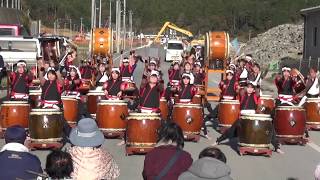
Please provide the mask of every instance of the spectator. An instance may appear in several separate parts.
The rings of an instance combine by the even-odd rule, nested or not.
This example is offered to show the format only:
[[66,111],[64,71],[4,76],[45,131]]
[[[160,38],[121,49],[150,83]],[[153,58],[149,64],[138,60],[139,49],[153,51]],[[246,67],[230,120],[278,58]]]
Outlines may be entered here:
[[71,156],[69,153],[65,152],[58,150],[60,151],[53,151],[47,156],[46,163],[46,169],[45,169],[48,175],[51,179],[67,180],[69,179],[71,180],[71,174],[73,171],[73,165]]
[[314,173],[315,177],[315,180],[320,180],[320,164],[318,164],[316,168]]
[[230,167],[226,164],[226,158],[223,152],[219,149],[215,147],[208,147],[201,152],[197,161],[195,161],[188,171],[183,173],[179,178],[179,180],[233,180],[230,176],[231,171]]
[[159,132],[159,137],[157,146],[146,155],[144,162],[144,169],[142,175],[145,180],[154,180],[167,179],[174,180],[178,179],[179,175],[187,170],[191,165],[193,160],[190,154],[186,151],[182,150],[184,146],[184,139],[183,134],[181,128],[177,124],[173,123],[167,123],[169,124],[164,124],[161,128]]
[[[4,78],[6,74],[6,70],[3,58],[0,54],[0,88],[2,88],[1,84],[3,76]],[[1,50],[1,46],[0,48]]]
[[77,127],[73,128],[71,132],[69,137],[70,141],[73,146],[69,149],[69,153],[71,154],[73,162],[74,170],[71,176],[75,180],[92,180],[109,179],[107,180],[116,179],[120,175],[120,171],[118,166],[113,158],[111,154],[110,154],[101,147],[104,141],[104,136],[102,132],[98,128],[96,122],[92,119],[88,118],[84,118],[79,121]]
[[20,126],[16,125],[17,126],[12,126],[7,129],[4,136],[6,145],[3,146],[0,153],[0,171],[1,169],[0,178],[2,180],[31,179],[37,179],[37,173],[42,173],[41,163],[39,159],[35,156],[28,152],[28,148],[24,144],[26,137],[26,133],[25,129]]

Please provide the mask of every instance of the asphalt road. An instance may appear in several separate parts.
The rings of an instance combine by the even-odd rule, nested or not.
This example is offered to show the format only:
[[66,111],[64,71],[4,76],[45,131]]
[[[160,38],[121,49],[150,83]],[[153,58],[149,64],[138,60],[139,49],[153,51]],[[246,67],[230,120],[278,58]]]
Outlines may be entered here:
[[[310,140],[311,142],[304,146],[294,145],[285,145],[280,147],[286,154],[281,154],[273,153],[272,157],[252,156],[239,156],[236,150],[236,140],[217,146],[226,154],[227,160],[227,164],[231,167],[233,180],[285,180],[291,178],[297,180],[310,180],[314,179],[313,173],[316,166],[320,161],[320,132],[310,132]],[[143,168],[144,155],[139,155],[125,156],[125,150],[124,146],[116,146],[121,140],[111,139],[106,139],[103,147],[107,149],[112,154],[119,165],[121,170],[120,180],[138,180],[142,179],[141,173]],[[190,142],[185,143],[185,150],[192,154],[193,159],[196,160],[200,151],[214,142],[212,140],[208,140],[202,137],[198,143]],[[148,56],[149,52],[151,57],[156,55],[154,49],[146,48],[141,49],[136,51],[143,56]],[[32,151],[32,153],[38,155],[44,167],[46,156],[49,151]],[[134,74],[136,80],[141,79],[143,66],[140,62]],[[208,128],[210,137],[214,139],[218,137],[219,133],[209,126]],[[161,65],[162,70],[166,76],[169,63],[162,62]],[[4,140],[0,140],[0,146],[4,144]],[[213,79],[213,81],[219,81],[219,79]],[[164,60],[163,55],[159,54]]]

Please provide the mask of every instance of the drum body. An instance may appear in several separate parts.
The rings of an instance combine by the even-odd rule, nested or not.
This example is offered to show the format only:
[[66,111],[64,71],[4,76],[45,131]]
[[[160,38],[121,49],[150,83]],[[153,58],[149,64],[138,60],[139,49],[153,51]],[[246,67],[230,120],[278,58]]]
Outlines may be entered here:
[[103,91],[89,91],[89,93],[87,95],[88,99],[87,97],[87,109],[90,114],[96,114],[97,109],[97,105],[101,100],[105,99],[105,95]]
[[202,104],[202,99],[201,95],[197,95],[199,94],[195,95],[194,95],[192,99],[192,103],[195,104]]
[[157,142],[158,137],[157,132],[158,128],[160,128],[161,124],[160,114],[154,113],[130,113],[128,117],[127,118],[128,122],[127,127],[127,146],[134,147],[142,147],[140,148],[149,147],[154,147]]
[[241,115],[240,118],[240,125],[238,128],[239,145],[241,146],[245,146],[261,148],[266,148],[270,147],[271,143],[272,133],[273,127],[272,123],[272,119],[270,115],[262,114],[249,114],[245,115]]
[[306,113],[304,109],[300,107],[286,106],[280,106],[276,108],[274,123],[275,130],[278,137],[290,138],[294,138],[303,137],[305,131],[306,123]]
[[102,131],[113,132],[124,132],[126,129],[127,124],[126,119],[128,115],[128,111],[127,104],[125,101],[121,100],[103,100],[98,103],[96,117],[97,122],[98,126]]
[[134,82],[130,82],[126,81],[122,83],[121,86],[121,90],[125,92],[130,92],[135,91],[136,87],[135,83]]
[[199,95],[205,95],[206,94],[205,91],[205,86],[203,85],[195,85],[196,91],[198,96]]
[[206,48],[207,58],[208,56],[210,61],[223,60],[227,59],[229,56],[229,34],[226,32],[208,32],[206,36]]
[[308,98],[306,101],[305,107],[306,111],[306,124],[313,125],[320,125],[320,98]]
[[202,107],[198,104],[188,104],[178,103],[173,106],[173,110],[172,117],[173,121],[181,127],[185,135],[192,134],[199,135],[202,126],[203,118],[203,114]]
[[169,112],[168,103],[166,99],[162,97],[160,100],[160,109],[161,119],[166,120],[167,120]]
[[30,105],[26,102],[28,101],[3,101],[3,103],[1,106],[0,118],[1,126],[4,130],[5,129],[8,127],[15,125],[19,125],[25,128],[28,128],[29,117],[30,109]]
[[78,116],[78,100],[74,97],[62,96],[61,98],[63,103],[64,117],[64,118],[68,123],[75,124],[77,122]]
[[274,97],[273,99],[271,95],[264,95],[260,96],[260,101],[258,105],[257,112],[257,113],[262,114],[272,114],[270,113],[274,110],[275,106],[275,102]]
[[62,113],[60,110],[52,109],[32,109],[30,113],[29,130],[31,141],[45,142],[58,141],[62,140],[63,130],[63,124]]
[[240,102],[237,100],[222,100],[219,104],[218,110],[218,114],[219,126],[224,127],[231,127],[234,122],[239,118],[240,110]]
[[39,90],[30,90],[29,93],[30,105],[31,109],[37,108],[40,107],[41,103],[41,93],[42,93],[41,89]]
[[111,43],[110,42],[111,38],[110,34],[111,35],[110,29],[106,28],[94,28],[92,32],[92,51],[94,56],[100,56],[107,57],[108,54],[110,54],[110,47]]

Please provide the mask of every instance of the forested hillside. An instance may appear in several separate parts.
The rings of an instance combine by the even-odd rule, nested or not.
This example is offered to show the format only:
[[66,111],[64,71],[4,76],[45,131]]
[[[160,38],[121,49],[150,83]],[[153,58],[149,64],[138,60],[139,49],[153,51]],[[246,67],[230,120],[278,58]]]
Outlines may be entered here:
[[[243,32],[247,32],[250,30],[254,33],[262,32],[272,27],[280,24],[301,21],[301,17],[299,13],[300,9],[312,6],[320,5],[320,0],[127,0],[127,9],[133,11],[134,23],[134,30],[137,32],[157,32],[165,21],[170,21],[182,27],[189,29],[195,34],[205,32],[209,30],[227,30],[232,34],[237,34]],[[90,27],[91,0],[28,0],[24,1],[26,9],[30,9],[30,16],[34,19],[41,19],[44,24],[48,26],[53,26],[54,19],[59,18],[66,21],[71,18],[74,23],[80,23],[80,17],[84,17],[84,22],[87,27]],[[102,0],[103,4],[103,23],[107,24],[109,12],[109,0]],[[113,9],[115,9],[115,0],[113,0]],[[113,22],[115,22],[115,17],[113,13]]]

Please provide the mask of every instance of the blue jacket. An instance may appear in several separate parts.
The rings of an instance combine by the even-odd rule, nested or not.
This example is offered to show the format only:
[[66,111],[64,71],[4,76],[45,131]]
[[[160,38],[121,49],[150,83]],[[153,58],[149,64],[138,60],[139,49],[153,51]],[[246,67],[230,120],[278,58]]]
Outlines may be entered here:
[[29,170],[38,173],[42,173],[41,163],[38,157],[27,152],[22,152],[6,150],[2,152],[0,152],[0,180],[16,180],[17,178],[27,180],[32,179],[36,179],[38,175],[31,174],[25,171]]

